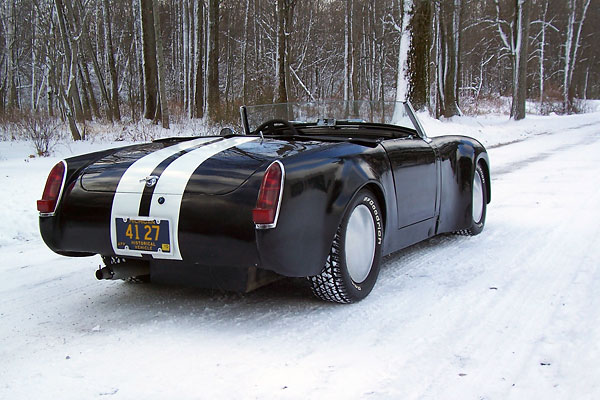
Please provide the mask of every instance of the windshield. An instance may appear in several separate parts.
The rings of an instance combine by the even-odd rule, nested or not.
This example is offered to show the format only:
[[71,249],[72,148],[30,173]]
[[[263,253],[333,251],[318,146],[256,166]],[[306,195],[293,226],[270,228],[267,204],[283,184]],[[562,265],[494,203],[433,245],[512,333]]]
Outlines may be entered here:
[[244,111],[247,119],[248,131],[253,132],[263,122],[274,119],[280,119],[289,121],[293,123],[304,123],[329,126],[334,125],[339,122],[359,124],[363,123],[390,124],[413,130],[417,130],[409,115],[409,107],[407,103],[401,102],[359,101],[322,101],[316,102],[280,103],[242,107],[242,118],[244,118]]

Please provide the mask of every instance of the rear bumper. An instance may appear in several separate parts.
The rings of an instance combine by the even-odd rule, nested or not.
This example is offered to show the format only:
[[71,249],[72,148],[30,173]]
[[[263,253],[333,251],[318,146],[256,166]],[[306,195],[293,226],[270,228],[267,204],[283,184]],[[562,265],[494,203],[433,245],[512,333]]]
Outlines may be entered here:
[[[256,240],[256,231],[252,220],[251,211],[256,198],[256,192],[240,189],[227,195],[183,195],[178,218],[177,243],[183,263],[190,265],[218,267],[261,267]],[[111,239],[111,210],[114,194],[105,192],[91,192],[83,190],[77,182],[69,188],[54,216],[40,216],[39,220],[41,236],[49,248],[59,254],[71,256],[99,254],[104,255],[117,255]],[[144,259],[153,260],[152,255],[143,255]],[[133,255],[132,259],[141,259]]]

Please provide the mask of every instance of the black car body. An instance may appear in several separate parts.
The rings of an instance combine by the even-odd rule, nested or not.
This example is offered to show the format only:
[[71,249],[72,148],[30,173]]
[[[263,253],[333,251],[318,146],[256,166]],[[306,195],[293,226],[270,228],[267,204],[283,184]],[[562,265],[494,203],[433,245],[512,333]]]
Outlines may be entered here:
[[[165,139],[69,158],[59,163],[51,173],[39,206],[42,238],[53,251],[68,256],[102,255],[108,265],[96,275],[100,278],[150,275],[152,281],[187,284],[246,291],[276,276],[309,277],[319,298],[347,303],[367,296],[376,280],[381,257],[443,232],[480,233],[485,220],[486,205],[490,200],[489,160],[485,148],[476,140],[462,136],[427,137],[409,104],[401,103],[389,105],[357,103],[334,109],[331,104],[310,108],[310,117],[303,116],[304,103],[241,108],[245,134]],[[358,250],[356,257],[371,258],[371,265],[359,264],[360,273],[348,275],[343,257],[349,258],[351,243],[342,240],[346,232],[360,249],[363,236],[371,238],[366,250]],[[374,123],[351,117],[355,114],[378,114],[381,122]],[[400,125],[390,124],[381,114],[400,114]],[[357,196],[367,199],[360,207]],[[335,120],[342,113],[350,117]],[[345,276],[327,278],[337,273]]]

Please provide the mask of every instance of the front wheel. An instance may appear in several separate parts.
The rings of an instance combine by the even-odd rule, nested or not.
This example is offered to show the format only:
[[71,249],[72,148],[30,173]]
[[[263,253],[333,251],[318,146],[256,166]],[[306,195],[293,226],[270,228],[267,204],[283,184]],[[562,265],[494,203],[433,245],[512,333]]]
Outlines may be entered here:
[[477,235],[482,232],[485,224],[488,196],[486,182],[486,176],[481,165],[478,164],[474,174],[472,189],[472,217],[471,226],[467,229],[459,231],[456,233],[472,236]]
[[381,257],[381,248],[383,240],[383,221],[380,207],[375,197],[369,190],[363,189],[357,193],[349,205],[334,238],[331,249],[322,272],[317,275],[308,277],[314,294],[323,300],[341,303],[352,303],[363,299],[370,293],[374,286],[379,273]]

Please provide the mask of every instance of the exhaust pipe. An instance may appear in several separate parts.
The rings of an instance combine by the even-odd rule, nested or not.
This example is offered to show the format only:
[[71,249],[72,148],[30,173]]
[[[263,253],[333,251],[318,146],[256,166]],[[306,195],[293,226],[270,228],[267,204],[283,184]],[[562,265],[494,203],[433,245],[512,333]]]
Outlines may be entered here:
[[98,280],[113,280],[126,279],[132,277],[142,276],[150,274],[150,270],[149,263],[137,261],[128,261],[126,262],[104,267],[95,271],[95,275]]

